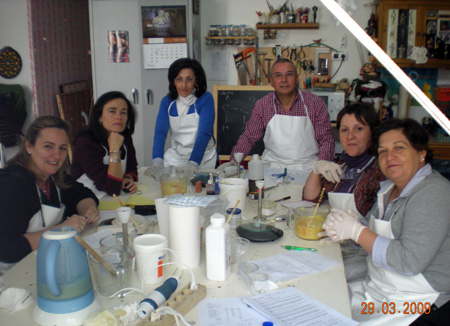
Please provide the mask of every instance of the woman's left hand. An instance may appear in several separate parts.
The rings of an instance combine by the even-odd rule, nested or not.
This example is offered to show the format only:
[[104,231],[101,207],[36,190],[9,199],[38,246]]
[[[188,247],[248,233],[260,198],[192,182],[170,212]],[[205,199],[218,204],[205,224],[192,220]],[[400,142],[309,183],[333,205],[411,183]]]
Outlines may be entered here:
[[122,189],[127,192],[131,193],[135,193],[137,190],[137,185],[132,178],[124,178],[122,182]]
[[333,208],[329,214],[328,214],[327,218],[323,224],[323,229],[325,230],[325,234],[330,237],[334,241],[351,239],[358,243],[359,234],[360,235],[362,231],[366,226],[359,222],[357,214],[350,210],[348,213],[342,210]]
[[100,219],[98,218],[100,217],[99,212],[97,206],[95,202],[92,198],[86,198],[82,200],[77,204],[77,210],[79,214],[80,215],[85,217],[87,222],[87,223],[91,223],[95,222]]

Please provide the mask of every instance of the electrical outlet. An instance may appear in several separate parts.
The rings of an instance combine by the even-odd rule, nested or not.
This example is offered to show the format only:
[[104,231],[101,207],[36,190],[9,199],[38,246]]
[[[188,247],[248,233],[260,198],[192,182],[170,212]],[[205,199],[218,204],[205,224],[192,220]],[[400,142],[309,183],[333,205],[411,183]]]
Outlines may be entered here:
[[345,56],[344,61],[347,61],[348,59],[348,52],[346,51],[341,51],[337,52],[332,52],[332,60],[335,61],[341,61],[343,55]]

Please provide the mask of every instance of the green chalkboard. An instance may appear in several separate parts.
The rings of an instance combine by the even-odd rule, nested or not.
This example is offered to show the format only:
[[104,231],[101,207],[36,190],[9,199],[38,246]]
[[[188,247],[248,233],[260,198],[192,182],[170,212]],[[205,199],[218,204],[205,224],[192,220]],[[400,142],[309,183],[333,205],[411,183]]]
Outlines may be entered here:
[[[250,117],[253,108],[256,101],[273,91],[272,86],[227,86],[214,84],[213,96],[215,104],[216,116],[214,130],[214,134],[217,144],[217,149],[220,160],[228,160],[232,149],[235,145],[239,137],[245,130],[246,124]],[[252,150],[249,154],[248,158],[255,153],[261,155],[264,149],[264,145],[262,139],[257,142]]]

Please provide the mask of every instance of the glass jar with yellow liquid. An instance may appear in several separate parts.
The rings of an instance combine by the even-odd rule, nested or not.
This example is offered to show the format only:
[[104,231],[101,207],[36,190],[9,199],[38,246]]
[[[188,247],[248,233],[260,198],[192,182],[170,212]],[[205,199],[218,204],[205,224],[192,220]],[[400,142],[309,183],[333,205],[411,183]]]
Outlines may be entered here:
[[321,237],[317,234],[323,231],[322,226],[329,212],[329,209],[325,207],[319,207],[315,213],[316,207],[299,207],[294,210],[295,232],[298,237],[307,240],[317,240]]

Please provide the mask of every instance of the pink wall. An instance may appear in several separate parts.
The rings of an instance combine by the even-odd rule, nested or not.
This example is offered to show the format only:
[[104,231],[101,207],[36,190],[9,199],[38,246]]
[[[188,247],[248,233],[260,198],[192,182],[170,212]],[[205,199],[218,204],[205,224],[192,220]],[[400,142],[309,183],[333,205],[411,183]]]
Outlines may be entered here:
[[90,49],[89,18],[88,0],[28,0],[28,6],[31,57],[33,76],[33,112],[35,116],[47,114],[59,115],[55,95],[61,93],[59,85],[87,80],[91,86],[92,80]]

